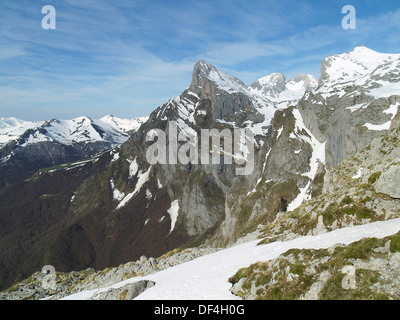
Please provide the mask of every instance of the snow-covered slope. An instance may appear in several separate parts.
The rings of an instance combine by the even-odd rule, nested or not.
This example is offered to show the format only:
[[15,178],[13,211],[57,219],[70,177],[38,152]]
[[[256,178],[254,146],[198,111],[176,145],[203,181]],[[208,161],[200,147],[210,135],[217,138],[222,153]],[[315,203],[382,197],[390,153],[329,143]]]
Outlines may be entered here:
[[63,298],[65,300],[84,300],[93,298],[99,293],[114,288],[118,288],[126,284],[142,280],[155,281],[155,286],[147,290],[136,298],[136,300],[236,300],[240,298],[231,294],[230,289],[231,285],[227,280],[240,269],[256,262],[272,260],[288,250],[293,248],[304,249],[315,249],[328,248],[338,243],[347,245],[353,242],[369,237],[381,238],[395,234],[400,230],[400,218],[391,220],[372,223],[360,226],[344,228],[316,236],[307,236],[285,242],[277,242],[257,246],[258,240],[252,241],[234,246],[196,259],[151,275],[132,278],[108,287],[89,291],[85,291]]

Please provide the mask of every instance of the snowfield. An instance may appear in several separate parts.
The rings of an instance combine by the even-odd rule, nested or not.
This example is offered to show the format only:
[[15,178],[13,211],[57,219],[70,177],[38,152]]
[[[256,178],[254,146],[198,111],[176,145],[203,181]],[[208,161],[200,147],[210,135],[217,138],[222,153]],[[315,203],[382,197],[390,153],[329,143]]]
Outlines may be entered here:
[[227,280],[241,268],[260,261],[267,261],[275,258],[292,248],[305,249],[319,249],[328,248],[338,243],[347,244],[369,237],[381,238],[395,234],[400,230],[400,218],[391,220],[375,222],[363,225],[339,229],[316,236],[305,236],[290,241],[273,243],[257,246],[258,240],[252,241],[234,246],[196,259],[191,261],[147,276],[132,278],[105,288],[82,292],[63,298],[63,300],[85,300],[90,299],[98,293],[113,288],[117,288],[129,283],[141,280],[150,280],[156,282],[155,286],[147,290],[136,298],[136,300],[241,300],[229,292],[231,285]]

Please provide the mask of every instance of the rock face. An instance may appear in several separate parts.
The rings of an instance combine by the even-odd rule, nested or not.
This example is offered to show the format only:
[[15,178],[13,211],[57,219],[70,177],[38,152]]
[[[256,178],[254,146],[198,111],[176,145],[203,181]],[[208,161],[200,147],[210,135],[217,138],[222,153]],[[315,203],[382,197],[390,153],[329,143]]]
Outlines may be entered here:
[[391,219],[400,216],[400,200],[395,196],[399,189],[398,180],[394,179],[398,171],[398,160],[400,156],[399,142],[400,138],[400,123],[396,123],[389,131],[371,141],[371,143],[352,157],[335,166],[328,169],[324,177],[324,182],[321,194],[313,198],[303,205],[297,208],[293,212],[279,213],[276,219],[264,229],[264,235],[269,237],[268,241],[283,240],[305,235],[315,235],[343,227],[362,224],[374,221]]
[[[60,167],[35,176],[29,180],[0,190],[0,207],[1,261],[8,261],[6,265],[0,265],[1,287],[6,287],[31,274],[46,264],[54,265],[59,271],[81,270],[90,266],[99,269],[136,260],[142,256],[158,256],[178,247],[208,246],[219,247],[234,243],[237,239],[261,225],[276,226],[275,222],[283,218],[282,229],[291,223],[288,216],[305,201],[316,197],[329,188],[329,183],[324,185],[324,175],[332,165],[352,156],[390,128],[398,109],[400,99],[394,93],[399,80],[397,55],[381,55],[365,48],[357,48],[353,53],[330,57],[322,62],[322,76],[318,84],[311,76],[300,76],[288,81],[278,74],[256,82],[248,88],[242,81],[223,72],[201,59],[194,67],[191,84],[181,95],[170,100],[150,114],[149,119],[123,144],[99,156],[66,168]],[[220,163],[196,161],[195,154],[201,160],[200,150],[191,151],[197,140],[189,140],[193,136],[201,137],[201,129],[234,132],[235,128],[254,132],[254,136],[243,140],[241,154],[225,149],[225,139],[221,139],[212,152],[219,155]],[[165,156],[166,163],[149,162],[148,150],[156,141],[154,131],[165,133],[165,147],[152,154],[152,159]],[[240,163],[245,150],[255,155],[249,174],[241,175],[236,171],[251,163]],[[333,227],[328,216],[318,220],[317,214],[311,216],[318,233]],[[188,162],[171,161],[171,153],[174,149],[182,151],[180,156]],[[341,73],[337,66],[344,63],[350,66],[350,71]],[[302,234],[300,230],[292,230],[285,236]],[[226,163],[223,156],[230,156],[232,163]],[[274,231],[274,237],[280,232],[278,226]],[[372,215],[368,210],[363,217]]]
[[389,195],[390,197],[400,199],[400,166],[396,165],[392,165],[387,171],[383,172],[377,181],[375,185],[375,191],[383,193]]
[[388,129],[397,112],[400,97],[397,93],[400,85],[400,74],[398,70],[400,65],[400,54],[382,54],[364,47],[357,47],[352,52],[328,57],[321,63],[321,74],[318,87],[314,92],[307,93],[299,103],[299,108],[303,116],[306,125],[319,141],[327,141],[326,148],[326,160],[328,165],[332,166],[350,157],[363,148],[374,138],[380,135]]

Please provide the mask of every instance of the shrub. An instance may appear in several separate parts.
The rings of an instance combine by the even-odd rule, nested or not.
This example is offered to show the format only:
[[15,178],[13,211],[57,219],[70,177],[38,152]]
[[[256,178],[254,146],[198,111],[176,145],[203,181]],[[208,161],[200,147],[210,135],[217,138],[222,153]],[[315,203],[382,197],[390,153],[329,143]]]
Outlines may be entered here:
[[371,185],[375,183],[379,178],[380,177],[382,172],[376,172],[372,174],[368,179],[369,184],[371,184]]
[[400,232],[397,233],[397,234],[393,236],[390,245],[390,252],[394,253],[395,252],[400,252]]

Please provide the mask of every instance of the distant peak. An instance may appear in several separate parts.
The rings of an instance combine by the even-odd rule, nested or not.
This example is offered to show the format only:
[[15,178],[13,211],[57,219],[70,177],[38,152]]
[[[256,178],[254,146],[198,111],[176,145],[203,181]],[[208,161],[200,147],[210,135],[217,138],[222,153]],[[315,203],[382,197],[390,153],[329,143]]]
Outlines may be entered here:
[[266,85],[273,86],[279,85],[279,83],[285,83],[286,81],[286,79],[284,75],[280,73],[272,73],[272,74],[265,76],[257,80],[254,84],[258,84],[264,86]]

